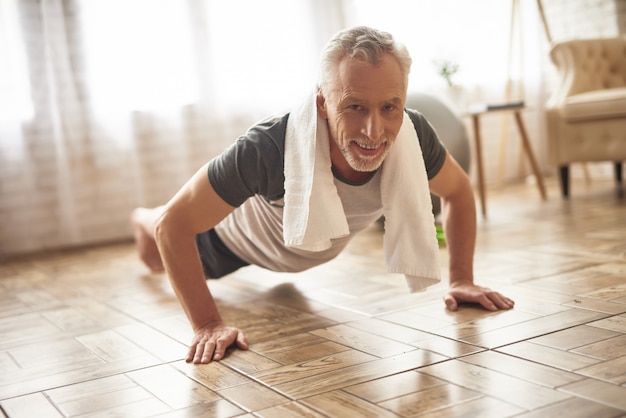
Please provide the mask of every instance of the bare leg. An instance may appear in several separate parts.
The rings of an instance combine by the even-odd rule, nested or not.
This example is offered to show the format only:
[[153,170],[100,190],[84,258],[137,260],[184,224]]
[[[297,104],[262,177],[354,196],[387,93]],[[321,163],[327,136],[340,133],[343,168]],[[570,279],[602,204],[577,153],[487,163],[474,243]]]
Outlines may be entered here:
[[160,273],[164,272],[164,267],[155,239],[154,232],[157,221],[165,208],[161,206],[152,209],[146,208],[138,208],[134,210],[131,215],[131,221],[135,242],[140,258],[149,269],[154,273]]

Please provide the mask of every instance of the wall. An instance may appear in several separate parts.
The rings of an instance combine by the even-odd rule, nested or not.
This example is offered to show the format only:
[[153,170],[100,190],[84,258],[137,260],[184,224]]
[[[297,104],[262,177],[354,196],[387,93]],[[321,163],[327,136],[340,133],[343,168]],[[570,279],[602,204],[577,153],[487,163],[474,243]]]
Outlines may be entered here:
[[620,33],[619,22],[626,22],[626,1],[622,0],[543,0],[544,8],[552,36],[553,41],[581,38],[610,37]]

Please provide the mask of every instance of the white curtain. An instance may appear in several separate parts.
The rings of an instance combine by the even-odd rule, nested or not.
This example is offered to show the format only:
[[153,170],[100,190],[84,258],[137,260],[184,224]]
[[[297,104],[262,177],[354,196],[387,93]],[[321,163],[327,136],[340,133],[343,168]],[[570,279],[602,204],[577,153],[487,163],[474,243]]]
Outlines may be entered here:
[[407,44],[415,61],[411,88],[432,92],[443,85],[432,65],[434,59],[451,58],[461,63],[457,81],[470,91],[487,90],[502,93],[502,83],[492,83],[507,77],[501,58],[507,56],[510,4],[499,0],[468,2],[461,0],[219,0],[0,0],[0,255],[129,238],[128,214],[135,205],[160,205],[170,198],[195,170],[226,147],[258,119],[287,110],[315,87],[319,52],[328,38],[340,28],[365,23],[394,33]]

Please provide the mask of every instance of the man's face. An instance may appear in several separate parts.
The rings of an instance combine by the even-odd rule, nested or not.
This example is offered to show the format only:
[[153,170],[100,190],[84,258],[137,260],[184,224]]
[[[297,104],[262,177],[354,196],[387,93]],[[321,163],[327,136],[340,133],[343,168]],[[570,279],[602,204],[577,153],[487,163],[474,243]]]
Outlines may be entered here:
[[331,160],[334,167],[347,180],[359,181],[365,179],[380,166],[395,140],[402,123],[406,98],[406,87],[398,61],[391,54],[385,54],[378,66],[373,66],[362,61],[346,58],[339,63],[336,76],[324,92],[319,94],[317,102],[319,114],[328,121],[329,131],[331,138],[330,144]]

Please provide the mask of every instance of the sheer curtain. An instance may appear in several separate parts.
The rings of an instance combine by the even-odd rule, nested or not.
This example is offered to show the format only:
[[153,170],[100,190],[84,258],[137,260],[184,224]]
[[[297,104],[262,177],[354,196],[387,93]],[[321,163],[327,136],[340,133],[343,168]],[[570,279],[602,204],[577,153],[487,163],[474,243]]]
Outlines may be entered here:
[[[134,206],[163,204],[204,163],[224,149],[257,120],[271,114],[285,111],[311,91],[315,84],[319,51],[330,36],[341,28],[363,23],[389,30],[407,43],[415,60],[412,88],[427,91],[441,82],[431,64],[446,51],[463,60],[458,79],[467,85],[483,85],[502,72],[502,65],[485,60],[507,52],[508,16],[486,32],[485,11],[504,10],[497,0],[466,2],[462,0],[389,0],[385,2],[361,0],[0,0],[0,255],[129,238],[128,214]],[[483,28],[481,40],[469,41],[476,28]],[[460,20],[449,10],[462,7],[465,20]],[[491,51],[471,61],[478,51]],[[472,10],[466,3],[480,6]]]
[[286,109],[314,86],[320,43],[341,27],[324,25],[321,34],[310,16],[323,14],[335,7],[332,1],[250,0],[0,0],[0,255],[119,239],[129,236],[128,213],[136,206],[164,204],[194,171],[236,139],[257,119]]

